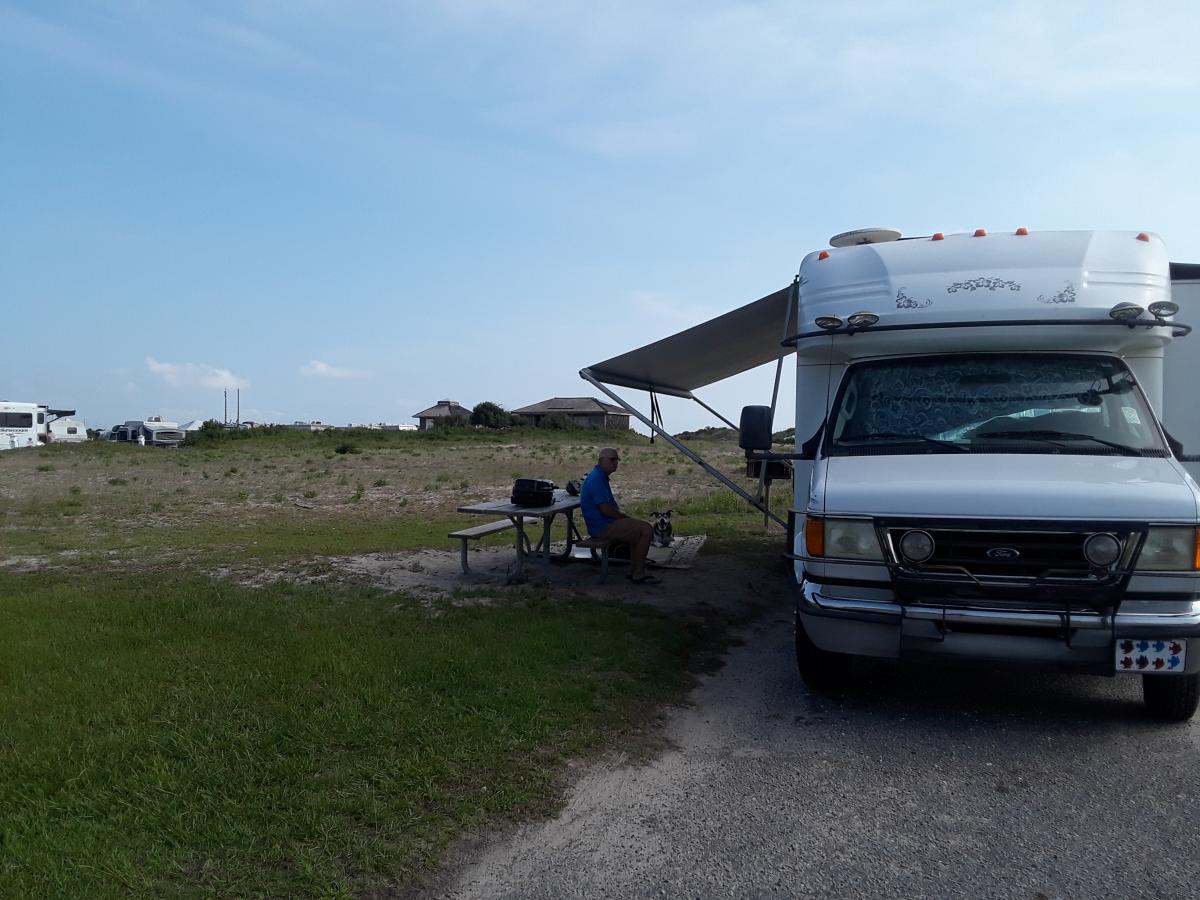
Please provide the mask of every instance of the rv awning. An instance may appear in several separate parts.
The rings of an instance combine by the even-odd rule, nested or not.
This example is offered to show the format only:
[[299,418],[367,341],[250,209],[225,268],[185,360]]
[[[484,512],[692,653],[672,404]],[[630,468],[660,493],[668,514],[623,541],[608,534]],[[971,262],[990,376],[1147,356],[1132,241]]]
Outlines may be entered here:
[[794,353],[794,348],[782,348],[788,301],[792,288],[788,286],[744,306],[664,339],[593,365],[585,369],[596,379],[604,383],[691,399],[693,390],[778,359],[782,353]]

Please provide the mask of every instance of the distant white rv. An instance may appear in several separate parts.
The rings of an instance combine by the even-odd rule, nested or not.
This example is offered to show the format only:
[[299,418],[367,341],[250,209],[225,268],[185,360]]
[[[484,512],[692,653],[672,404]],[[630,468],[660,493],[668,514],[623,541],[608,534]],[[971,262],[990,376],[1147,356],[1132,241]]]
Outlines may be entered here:
[[42,407],[35,403],[1,400],[0,405],[0,450],[4,450],[38,446],[39,441],[39,430],[45,427],[46,415]]

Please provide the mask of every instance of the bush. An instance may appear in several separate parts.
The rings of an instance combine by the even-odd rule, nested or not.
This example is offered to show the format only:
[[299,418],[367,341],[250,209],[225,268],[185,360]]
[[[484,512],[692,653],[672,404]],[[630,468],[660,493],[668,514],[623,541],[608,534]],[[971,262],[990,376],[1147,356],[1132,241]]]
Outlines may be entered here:
[[496,429],[510,427],[519,423],[519,418],[508,413],[501,405],[488,401],[483,401],[475,406],[470,417],[470,422],[473,426]]
[[183,443],[186,446],[194,446],[225,442],[232,439],[244,438],[249,436],[250,429],[238,430],[231,430],[221,423],[215,420],[206,420],[199,430],[186,433]]

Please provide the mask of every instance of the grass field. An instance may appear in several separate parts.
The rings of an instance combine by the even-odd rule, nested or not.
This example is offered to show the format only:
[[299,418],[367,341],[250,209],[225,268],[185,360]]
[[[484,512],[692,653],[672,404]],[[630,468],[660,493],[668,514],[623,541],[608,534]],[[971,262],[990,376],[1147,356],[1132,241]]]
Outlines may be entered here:
[[[579,433],[272,435],[168,451],[110,444],[63,445],[0,454],[0,892],[5,896],[354,895],[406,888],[432,869],[450,841],[467,830],[553,810],[566,760],[632,740],[662,705],[682,698],[692,670],[721,640],[709,625],[650,609],[546,590],[507,592],[487,603],[430,602],[347,584],[301,585],[280,580],[252,590],[219,574],[232,564],[306,566],[330,556],[431,547],[450,551],[446,531],[470,522],[453,511],[462,503],[505,495],[514,476],[549,477],[561,483],[588,471],[597,445]],[[669,449],[630,436],[622,449],[622,503],[637,512],[672,505],[683,528],[708,531],[717,547],[765,546],[761,519],[720,494],[703,473]],[[742,466],[735,447],[712,448],[732,473]]]

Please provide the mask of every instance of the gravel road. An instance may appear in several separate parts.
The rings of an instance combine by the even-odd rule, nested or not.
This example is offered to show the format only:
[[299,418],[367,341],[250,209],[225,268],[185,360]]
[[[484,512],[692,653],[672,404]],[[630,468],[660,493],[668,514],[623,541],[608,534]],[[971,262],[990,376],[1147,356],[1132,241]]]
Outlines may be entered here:
[[689,707],[673,712],[665,728],[672,748],[645,765],[611,760],[590,767],[572,788],[561,816],[464,849],[433,895],[451,898],[792,897],[797,896],[946,897],[1200,896],[1200,832],[1193,817],[1200,794],[1199,724],[1161,725],[1143,717],[1137,677],[1107,679],[1005,670],[956,669],[879,663],[862,666],[855,689],[840,700],[812,694],[801,683],[794,668],[790,615],[778,609],[748,625],[721,671],[702,680]]

